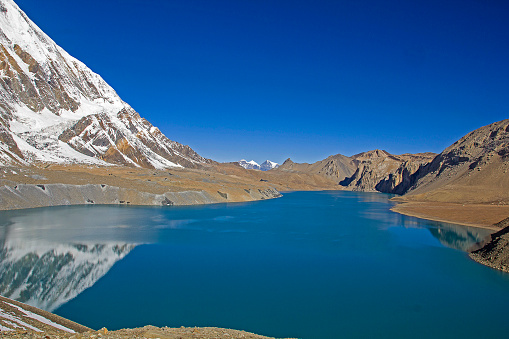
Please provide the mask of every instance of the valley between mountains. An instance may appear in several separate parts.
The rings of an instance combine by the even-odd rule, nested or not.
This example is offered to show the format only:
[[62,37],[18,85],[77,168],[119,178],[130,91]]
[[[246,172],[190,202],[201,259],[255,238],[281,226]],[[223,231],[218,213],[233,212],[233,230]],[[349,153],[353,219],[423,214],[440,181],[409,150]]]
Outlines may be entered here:
[[[469,133],[439,154],[429,153],[393,155],[383,150],[374,150],[351,156],[337,154],[312,164],[296,163],[289,159],[279,166],[267,161],[263,171],[245,168],[240,163],[219,163],[198,154],[190,147],[171,140],[120,98],[113,88],[84,64],[70,55],[52,40],[11,0],[1,0],[0,8],[0,210],[79,204],[186,205],[261,200],[279,197],[281,191],[300,190],[344,190],[378,192],[399,195],[394,200],[401,203],[393,208],[396,212],[434,220],[446,221],[501,230],[499,222],[509,216],[509,120],[498,121]],[[507,267],[509,263],[506,259],[497,266]]]

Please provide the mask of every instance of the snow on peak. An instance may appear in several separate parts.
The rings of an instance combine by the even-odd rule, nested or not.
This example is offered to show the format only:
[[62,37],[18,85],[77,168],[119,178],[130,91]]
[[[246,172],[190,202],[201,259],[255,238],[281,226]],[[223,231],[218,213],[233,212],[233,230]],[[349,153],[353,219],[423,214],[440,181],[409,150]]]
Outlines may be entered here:
[[263,171],[266,171],[279,167],[279,164],[275,162],[269,161],[271,160],[267,160],[260,165],[260,169]]
[[0,60],[2,64],[0,71],[0,104],[4,109],[0,110],[0,133],[3,137],[0,141],[0,165],[27,163],[38,161],[58,163],[72,163],[106,165],[110,163],[146,168],[197,167],[211,161],[201,157],[188,147],[168,139],[155,127],[142,118],[97,74],[92,71],[83,63],[71,56],[42,31],[12,0],[0,0]]
[[260,169],[260,165],[253,160],[249,161],[247,161],[244,159],[243,159],[238,162],[238,163],[240,166],[246,169],[254,169],[258,170]]
[[263,163],[260,166],[257,162],[253,161],[255,160],[247,161],[243,159],[238,162],[240,166],[246,169],[252,169],[265,171],[279,167],[279,164],[276,163],[269,160],[267,160]]

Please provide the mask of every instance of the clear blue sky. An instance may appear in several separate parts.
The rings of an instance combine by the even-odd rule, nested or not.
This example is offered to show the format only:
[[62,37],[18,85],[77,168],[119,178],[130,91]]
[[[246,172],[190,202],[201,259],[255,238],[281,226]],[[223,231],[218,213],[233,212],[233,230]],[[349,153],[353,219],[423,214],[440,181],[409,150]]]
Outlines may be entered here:
[[280,163],[289,157],[298,162],[313,162],[338,153],[349,155],[377,148],[396,154],[430,151],[439,152],[465,134],[481,126],[509,117],[509,0],[427,0],[403,1],[357,0],[353,1],[245,0],[159,0],[14,0],[53,40],[104,78],[123,99],[170,138],[190,146],[203,156],[219,161],[234,161],[243,158],[263,162],[266,158]]

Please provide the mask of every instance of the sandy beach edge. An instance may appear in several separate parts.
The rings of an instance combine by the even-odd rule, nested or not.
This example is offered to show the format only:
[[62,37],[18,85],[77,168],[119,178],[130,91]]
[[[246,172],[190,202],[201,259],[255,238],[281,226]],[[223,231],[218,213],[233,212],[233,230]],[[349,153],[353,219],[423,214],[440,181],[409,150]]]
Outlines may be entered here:
[[[494,226],[494,224],[506,218],[509,214],[509,208],[506,206],[501,207],[490,205],[470,205],[449,203],[443,204],[439,203],[417,202],[404,202],[395,200],[399,203],[389,210],[404,215],[432,221],[442,222],[456,224],[471,227],[481,228],[499,232],[500,227]],[[472,209],[465,213],[465,210],[470,208]],[[495,209],[496,213],[492,213]]]

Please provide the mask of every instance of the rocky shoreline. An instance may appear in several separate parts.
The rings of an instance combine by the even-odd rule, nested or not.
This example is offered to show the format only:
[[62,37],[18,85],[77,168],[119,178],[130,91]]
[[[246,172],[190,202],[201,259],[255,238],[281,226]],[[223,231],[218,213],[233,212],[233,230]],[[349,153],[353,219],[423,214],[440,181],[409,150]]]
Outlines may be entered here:
[[[74,185],[64,184],[20,184],[0,187],[0,210],[8,210],[54,206],[103,204],[126,205],[176,206],[221,203],[228,201],[228,193],[219,191],[215,196],[203,190],[196,191],[166,192],[162,194],[156,194],[132,189],[100,184]],[[260,200],[280,197],[281,195],[278,191],[272,188],[245,191],[246,200]]]
[[475,249],[468,255],[475,261],[492,268],[509,273],[509,217],[494,225],[497,227],[504,227],[499,231],[492,234],[490,238],[484,243],[478,245],[479,249]]
[[318,175],[295,173],[283,173],[275,171],[264,172],[244,169],[239,166],[228,164],[217,164],[206,169],[188,169],[174,168],[158,170],[117,166],[96,166],[40,164],[39,166],[0,167],[0,210],[6,210],[68,205],[112,204],[123,205],[174,206],[253,201],[281,197],[281,191],[309,190],[323,190],[338,189],[334,183]]
[[177,206],[251,201],[276,198],[281,196],[278,189],[285,188],[266,179],[262,181],[251,176],[236,176],[214,170],[207,171],[203,170],[170,169],[166,171],[115,167],[58,166],[45,168],[33,167],[5,167],[0,170],[0,210],[22,209],[54,206],[106,204],[113,205]]

